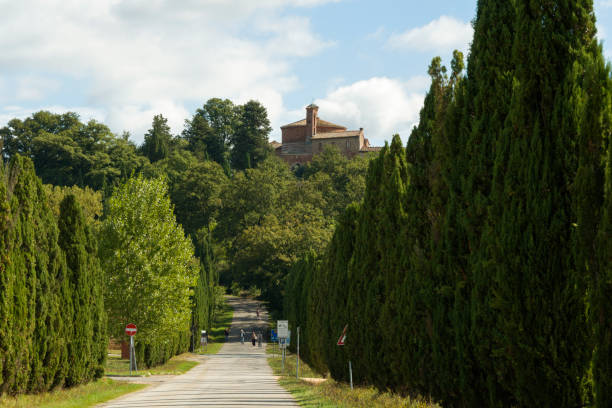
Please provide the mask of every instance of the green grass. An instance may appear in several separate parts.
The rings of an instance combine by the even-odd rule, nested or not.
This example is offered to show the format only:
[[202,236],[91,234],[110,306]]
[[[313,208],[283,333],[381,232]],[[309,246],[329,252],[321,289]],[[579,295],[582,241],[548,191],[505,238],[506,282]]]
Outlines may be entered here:
[[[279,376],[279,383],[292,394],[301,407],[365,407],[369,408],[384,407],[429,408],[439,408],[439,406],[424,400],[405,398],[389,393],[381,393],[373,387],[355,387],[351,390],[349,384],[339,383],[331,379],[326,379],[316,384],[302,379],[306,378],[321,379],[320,375],[315,372],[300,359],[300,379],[296,379],[296,355],[287,351],[284,371],[282,367],[282,362],[277,350],[275,357],[269,356],[268,361],[275,374]],[[270,354],[273,346],[269,344],[266,351]]]
[[230,327],[233,319],[233,309],[226,303],[224,303],[221,309],[217,312],[213,326],[210,331],[209,336],[209,343],[205,350],[199,348],[197,351],[201,354],[216,354],[225,342],[224,329]]
[[146,385],[128,383],[104,378],[94,382],[67,389],[60,389],[55,391],[32,395],[21,395],[16,397],[0,396],[0,406],[6,408],[28,408],[32,407],[51,408],[73,408],[88,407],[114,399],[124,394],[136,391],[146,387]]
[[[139,371],[132,371],[132,375],[178,375],[184,373],[198,364],[198,362],[187,360],[189,353],[186,353],[173,357],[164,364],[159,366],[148,368],[141,366]],[[118,376],[129,376],[130,372],[129,367],[129,360],[124,360],[120,359],[120,351],[113,351],[108,355],[106,367],[105,375]]]

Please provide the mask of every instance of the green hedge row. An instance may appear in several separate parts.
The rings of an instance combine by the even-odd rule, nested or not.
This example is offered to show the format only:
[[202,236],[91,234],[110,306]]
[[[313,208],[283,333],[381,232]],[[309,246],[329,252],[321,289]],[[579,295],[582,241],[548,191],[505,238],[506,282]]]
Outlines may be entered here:
[[60,386],[70,386],[83,383],[102,376],[107,347],[106,318],[103,305],[102,274],[96,254],[96,242],[73,195],[69,195],[61,202],[59,222],[54,216],[47,201],[41,181],[36,175],[31,160],[15,155],[9,164],[0,167],[0,393],[16,394],[27,392],[40,392]]

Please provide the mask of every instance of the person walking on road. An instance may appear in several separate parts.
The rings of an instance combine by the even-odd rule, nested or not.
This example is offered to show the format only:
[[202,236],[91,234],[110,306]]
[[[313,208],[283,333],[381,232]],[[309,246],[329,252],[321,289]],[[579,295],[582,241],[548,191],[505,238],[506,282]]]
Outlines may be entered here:
[[256,312],[257,316],[258,321],[260,318],[260,310],[258,305]]
[[241,329],[241,344],[244,344],[245,333],[243,329]]
[[252,331],[251,341],[253,346],[257,345],[256,344],[257,338],[257,333],[256,335],[255,330]]
[[229,339],[229,329],[227,328],[224,329],[225,341],[227,342]]

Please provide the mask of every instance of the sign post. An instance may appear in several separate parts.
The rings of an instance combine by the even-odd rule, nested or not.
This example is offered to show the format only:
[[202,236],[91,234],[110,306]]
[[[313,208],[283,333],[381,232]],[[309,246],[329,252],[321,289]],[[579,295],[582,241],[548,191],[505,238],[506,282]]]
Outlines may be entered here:
[[298,327],[297,330],[297,346],[296,365],[296,378],[299,378],[299,354],[300,336],[300,327]]
[[208,335],[206,331],[207,330],[202,330],[201,333],[201,337],[200,342],[204,352],[206,353],[207,349],[208,341]]
[[[338,347],[339,346],[344,346],[346,342],[346,340],[348,325],[345,325],[345,326],[341,335],[337,342]],[[351,362],[350,359],[348,363],[349,365],[349,369],[350,385],[351,389],[353,389],[352,368]]]
[[135,356],[134,337],[137,331],[137,328],[135,324],[131,323],[126,325],[125,332],[129,337],[130,335],[130,377],[132,374],[132,368],[135,367],[136,372],[137,370],[137,365]]
[[286,320],[277,320],[277,334],[279,341],[279,348],[281,349],[282,357],[282,367],[284,372],[284,364],[286,353],[286,341],[289,336],[288,321]]

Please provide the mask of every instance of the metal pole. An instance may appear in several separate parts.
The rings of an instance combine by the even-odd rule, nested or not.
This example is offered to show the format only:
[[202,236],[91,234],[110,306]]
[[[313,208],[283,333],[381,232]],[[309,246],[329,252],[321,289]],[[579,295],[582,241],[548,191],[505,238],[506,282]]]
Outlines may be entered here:
[[300,336],[300,327],[298,327],[297,330],[297,346],[296,365],[296,379],[299,378],[299,354]]
[[130,376],[132,375],[133,359],[133,336],[130,336],[130,372]]
[[135,346],[133,347],[134,359],[134,363],[136,374],[137,374],[138,369],[137,364],[137,360],[135,354]]
[[[285,348],[283,347],[281,347],[282,359],[282,368],[284,372],[285,353]],[[280,343],[279,346],[280,348]]]
[[349,371],[350,379],[350,383],[351,391],[353,388],[353,384],[352,367],[350,359],[349,362]]

